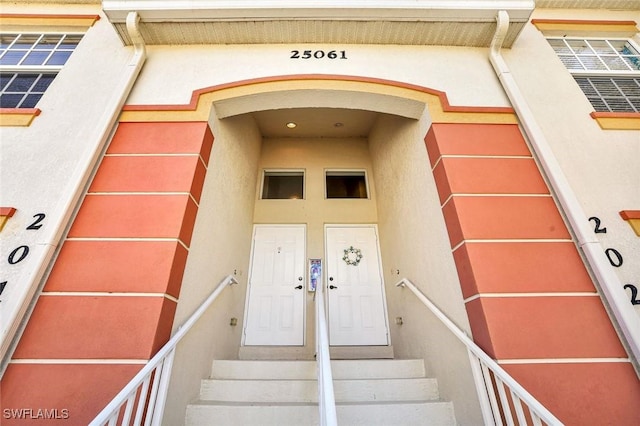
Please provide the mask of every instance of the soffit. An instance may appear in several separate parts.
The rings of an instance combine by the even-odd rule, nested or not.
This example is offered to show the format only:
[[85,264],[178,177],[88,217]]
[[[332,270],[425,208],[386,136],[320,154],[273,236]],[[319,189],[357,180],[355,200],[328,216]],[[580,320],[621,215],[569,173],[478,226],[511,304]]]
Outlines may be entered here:
[[281,0],[237,1],[203,0],[199,1],[179,0],[166,1],[152,0],[103,0],[103,10],[125,44],[131,45],[125,22],[128,12],[137,11],[140,17],[140,31],[147,44],[250,44],[313,43],[368,44],[489,46],[496,28],[495,17],[499,10],[508,10],[511,23],[504,45],[508,47],[512,44],[532,13],[535,2],[528,0],[415,0],[411,1],[397,0],[372,1],[354,0],[320,0],[307,5],[298,1]]
[[536,0],[536,8],[574,9],[599,9],[622,10],[640,10],[640,1],[636,0]]

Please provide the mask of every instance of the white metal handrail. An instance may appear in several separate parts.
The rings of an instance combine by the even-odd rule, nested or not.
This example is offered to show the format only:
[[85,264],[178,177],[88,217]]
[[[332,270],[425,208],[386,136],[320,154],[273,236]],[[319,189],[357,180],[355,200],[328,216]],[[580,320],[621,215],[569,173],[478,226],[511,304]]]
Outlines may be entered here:
[[[177,345],[207,310],[222,291],[228,286],[238,283],[234,277],[230,275],[225,277],[211,294],[179,329],[175,335],[169,340],[143,368],[114,398],[96,417],[88,426],[142,425],[161,425],[173,361]],[[134,410],[135,414],[132,421]]]
[[337,419],[331,367],[324,299],[323,285],[318,285],[315,293],[316,335],[316,355],[318,390],[319,416],[321,426],[333,426],[337,425]]
[[395,286],[409,288],[418,298],[467,348],[485,425],[493,425],[502,426],[505,422],[508,426],[515,425],[530,425],[541,426],[543,423],[550,426],[559,426],[564,425],[512,377],[476,344],[459,328],[407,278],[403,278]]

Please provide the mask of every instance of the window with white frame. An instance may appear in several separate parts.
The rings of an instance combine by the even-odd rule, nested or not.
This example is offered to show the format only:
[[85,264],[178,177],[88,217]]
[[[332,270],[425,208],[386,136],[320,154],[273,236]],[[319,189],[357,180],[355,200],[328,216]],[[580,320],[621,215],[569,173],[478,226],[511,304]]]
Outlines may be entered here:
[[563,38],[547,38],[549,42],[562,62],[572,75],[596,111],[601,112],[640,112],[640,51],[629,39],[613,39],[579,38],[561,37]]
[[68,59],[82,38],[82,34],[64,34],[22,33],[20,34],[0,34],[0,108],[33,108],[37,103]]

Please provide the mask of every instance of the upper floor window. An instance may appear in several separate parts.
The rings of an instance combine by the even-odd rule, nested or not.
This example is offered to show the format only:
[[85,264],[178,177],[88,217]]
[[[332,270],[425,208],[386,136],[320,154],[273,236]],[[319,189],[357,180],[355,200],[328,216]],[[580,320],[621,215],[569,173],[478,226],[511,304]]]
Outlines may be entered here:
[[597,112],[640,112],[640,53],[630,40],[626,39],[564,38],[548,38],[549,42],[564,65],[571,73],[578,84]]
[[82,38],[82,34],[26,34],[0,34],[0,108],[34,108],[57,74],[68,59]]

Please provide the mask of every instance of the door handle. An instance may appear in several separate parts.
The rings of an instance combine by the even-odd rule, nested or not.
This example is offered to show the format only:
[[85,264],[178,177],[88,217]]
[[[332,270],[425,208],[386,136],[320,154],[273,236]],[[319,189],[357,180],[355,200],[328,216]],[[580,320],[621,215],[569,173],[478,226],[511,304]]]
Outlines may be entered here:
[[328,287],[331,289],[335,289],[339,287],[332,285],[331,285]]
[[303,286],[301,285],[299,285],[294,288],[296,289],[302,289]]

